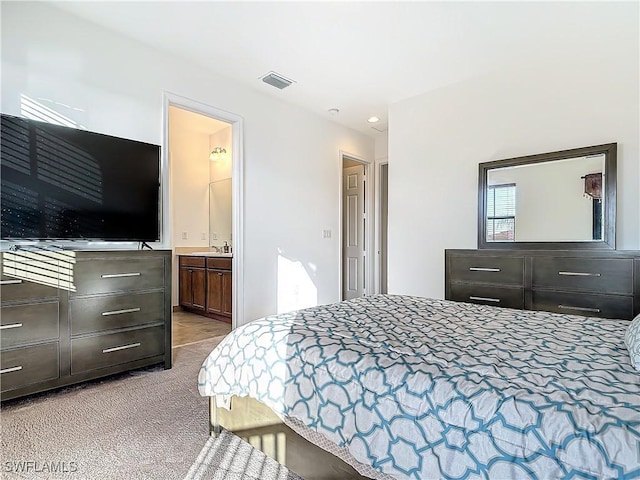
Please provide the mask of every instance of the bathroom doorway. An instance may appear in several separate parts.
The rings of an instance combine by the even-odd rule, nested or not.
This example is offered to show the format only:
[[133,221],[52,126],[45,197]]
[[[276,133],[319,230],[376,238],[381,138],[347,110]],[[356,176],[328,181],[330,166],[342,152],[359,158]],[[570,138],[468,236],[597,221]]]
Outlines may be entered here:
[[[243,222],[243,160],[242,141],[243,125],[240,117],[199,102],[172,94],[166,93],[164,98],[163,175],[163,237],[174,251],[174,256],[172,304],[174,311],[181,311],[178,255],[200,254],[204,257],[213,252],[227,250],[231,254],[231,329],[243,318],[243,234],[240,227]],[[185,124],[176,126],[176,120],[190,120],[190,127],[185,129]],[[201,321],[209,321],[207,309],[205,304]],[[206,261],[205,268],[212,262]]]

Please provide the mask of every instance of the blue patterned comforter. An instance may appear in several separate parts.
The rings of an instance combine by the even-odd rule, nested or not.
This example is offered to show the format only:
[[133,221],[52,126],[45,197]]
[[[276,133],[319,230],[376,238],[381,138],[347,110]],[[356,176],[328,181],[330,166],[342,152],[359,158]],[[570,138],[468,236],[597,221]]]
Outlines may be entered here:
[[640,478],[640,375],[632,368],[624,343],[624,332],[629,322],[516,310],[405,296],[376,295],[260,319],[234,330],[206,359],[199,374],[199,389],[202,396],[221,395],[253,396],[284,416],[294,417],[349,451],[358,461],[399,479],[464,478],[520,479],[591,478]]

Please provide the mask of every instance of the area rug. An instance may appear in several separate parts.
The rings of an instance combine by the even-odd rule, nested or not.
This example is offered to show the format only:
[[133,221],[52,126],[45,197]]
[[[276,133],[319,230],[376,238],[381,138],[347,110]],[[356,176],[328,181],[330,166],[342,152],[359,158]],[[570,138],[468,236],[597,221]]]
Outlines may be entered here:
[[1,410],[1,449],[0,476],[4,479],[129,479],[172,480],[177,479],[254,480],[300,480],[295,474],[232,434],[225,431],[217,440],[208,435],[208,401],[197,392],[197,373],[204,359],[221,337],[173,349],[173,369],[152,368],[128,373],[101,380],[4,403]]

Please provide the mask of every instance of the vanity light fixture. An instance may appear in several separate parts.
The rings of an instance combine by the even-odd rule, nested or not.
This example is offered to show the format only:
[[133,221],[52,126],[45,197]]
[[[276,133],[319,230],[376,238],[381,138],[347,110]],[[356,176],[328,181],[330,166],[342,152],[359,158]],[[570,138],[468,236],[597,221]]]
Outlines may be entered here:
[[375,116],[371,116],[367,121],[370,123],[376,123],[380,120],[379,117]]
[[210,160],[215,161],[220,160],[226,158],[226,149],[222,147],[216,147],[211,151],[210,156],[209,155]]

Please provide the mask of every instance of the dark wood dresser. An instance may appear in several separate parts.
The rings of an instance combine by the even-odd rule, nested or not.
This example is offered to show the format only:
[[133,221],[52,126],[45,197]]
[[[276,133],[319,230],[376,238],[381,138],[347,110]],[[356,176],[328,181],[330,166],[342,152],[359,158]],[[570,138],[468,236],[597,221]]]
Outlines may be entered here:
[[0,397],[2,401],[156,364],[171,368],[171,250],[56,251],[41,249],[0,253],[0,340]]
[[596,250],[460,250],[447,249],[445,253],[445,299],[450,300],[529,310],[540,310],[561,313],[621,319],[631,319],[640,313],[640,251]]

